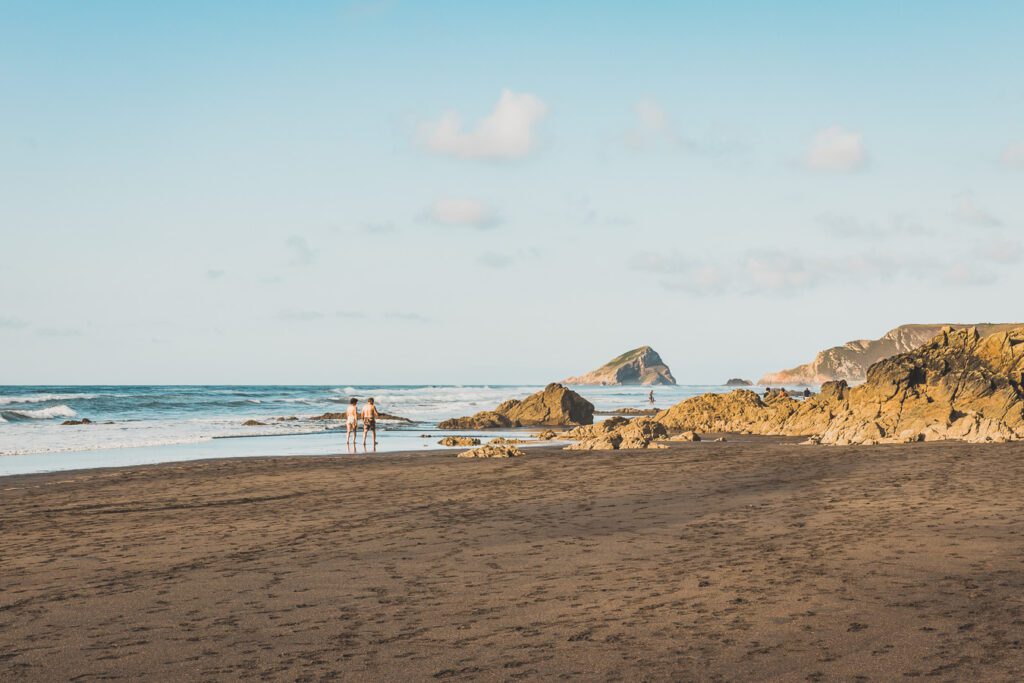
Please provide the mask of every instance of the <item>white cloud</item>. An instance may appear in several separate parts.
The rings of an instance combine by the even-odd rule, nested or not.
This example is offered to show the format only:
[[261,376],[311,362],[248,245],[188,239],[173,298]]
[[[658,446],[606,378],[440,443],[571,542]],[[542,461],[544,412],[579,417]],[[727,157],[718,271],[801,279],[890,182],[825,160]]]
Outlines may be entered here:
[[1000,157],[1001,164],[1009,168],[1020,169],[1024,169],[1024,143],[1011,143],[1005,147]]
[[547,105],[536,96],[528,93],[517,93],[504,88],[492,112],[479,122],[475,130],[465,128],[459,114],[453,111],[445,113],[437,122],[423,124],[420,129],[420,139],[422,144],[435,153],[466,159],[517,159],[528,155],[535,146],[535,126],[547,113]]
[[498,220],[493,210],[484,203],[470,199],[446,198],[435,202],[428,211],[426,217],[432,222],[443,225],[459,227],[469,227],[481,229],[497,226]]
[[998,218],[977,204],[972,193],[966,192],[956,196],[953,212],[953,217],[958,221],[966,225],[978,227],[998,227],[1002,225],[1002,221]]
[[859,132],[849,131],[837,125],[822,130],[817,133],[804,159],[806,167],[815,170],[838,172],[850,172],[863,169],[867,163],[867,155],[864,145],[863,134]]

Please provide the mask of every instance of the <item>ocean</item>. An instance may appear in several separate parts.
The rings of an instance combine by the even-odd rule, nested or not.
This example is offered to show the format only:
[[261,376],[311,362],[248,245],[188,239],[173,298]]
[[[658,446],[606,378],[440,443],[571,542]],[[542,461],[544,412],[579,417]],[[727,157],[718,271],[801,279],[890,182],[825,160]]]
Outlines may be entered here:
[[[307,419],[328,412],[343,412],[350,398],[374,397],[379,411],[407,418],[413,422],[379,422],[377,452],[439,448],[436,426],[441,420],[489,409],[510,398],[524,398],[543,386],[457,385],[399,386],[0,386],[0,475],[190,460],[221,457],[346,454],[344,428],[337,422],[320,422]],[[648,407],[647,396],[652,387],[626,386],[604,387],[572,387],[603,412],[626,407]],[[725,386],[690,386],[654,387],[656,407],[663,408],[700,393],[729,391]],[[64,425],[64,421],[88,418],[93,424],[77,426]],[[257,426],[243,426],[250,419],[264,424]],[[516,436],[516,431],[500,432],[503,436]],[[477,436],[491,437],[500,433],[491,432]]]

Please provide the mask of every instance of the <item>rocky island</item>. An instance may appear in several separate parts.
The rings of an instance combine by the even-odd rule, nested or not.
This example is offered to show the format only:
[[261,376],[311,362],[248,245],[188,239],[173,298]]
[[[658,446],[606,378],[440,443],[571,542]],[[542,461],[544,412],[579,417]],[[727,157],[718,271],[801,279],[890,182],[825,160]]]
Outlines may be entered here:
[[760,379],[759,384],[769,386],[790,384],[805,385],[821,384],[833,380],[845,380],[852,383],[865,382],[867,370],[872,364],[890,357],[915,350],[928,342],[947,327],[958,329],[974,327],[982,337],[1023,326],[1024,323],[979,323],[974,325],[952,324],[909,324],[894,328],[877,340],[857,340],[819,352],[813,361],[790,369],[767,374]]
[[622,354],[597,369],[585,374],[563,380],[563,384],[576,385],[675,385],[676,381],[667,365],[665,365],[659,354],[649,346],[643,346]]

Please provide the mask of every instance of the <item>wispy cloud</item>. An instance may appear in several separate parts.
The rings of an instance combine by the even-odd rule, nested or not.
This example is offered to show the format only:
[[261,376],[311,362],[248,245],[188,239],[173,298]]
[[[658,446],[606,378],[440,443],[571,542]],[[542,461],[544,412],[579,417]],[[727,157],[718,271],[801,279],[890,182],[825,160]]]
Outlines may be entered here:
[[517,93],[504,88],[492,112],[482,119],[474,130],[465,127],[459,114],[453,111],[446,112],[437,122],[423,124],[419,130],[421,144],[434,153],[464,159],[480,159],[507,160],[525,157],[534,149],[536,140],[536,125],[547,115],[548,107],[539,97],[528,93]]
[[838,125],[834,125],[819,131],[815,136],[804,158],[804,165],[811,170],[830,172],[853,172],[866,168],[868,158],[862,133],[848,130]]
[[286,240],[286,246],[290,253],[290,264],[294,266],[307,266],[312,264],[316,259],[317,253],[308,243],[304,237],[297,235],[293,235]]
[[226,274],[226,271],[221,269],[208,269],[205,274],[206,278],[210,280],[215,280],[223,278]]
[[1017,170],[1024,170],[1024,142],[1017,142],[1006,145],[1000,156],[1000,161],[1005,167]]
[[390,312],[383,314],[386,319],[399,321],[419,323],[426,323],[433,322],[433,319],[416,312]]
[[672,149],[700,155],[719,156],[734,152],[743,147],[739,142],[714,137],[708,134],[700,135],[688,135],[683,133],[673,122],[666,109],[654,99],[644,97],[632,107],[635,118],[634,126],[626,133],[626,145],[635,150],[647,150],[659,148]]
[[927,227],[913,218],[904,214],[893,214],[883,221],[864,220],[848,214],[824,213],[817,216],[816,221],[828,232],[837,237],[846,238],[879,238],[905,236],[919,236],[933,234],[934,230]]
[[83,332],[77,328],[56,328],[48,327],[36,330],[36,335],[44,337],[59,337],[59,338],[80,336]]
[[380,222],[372,222],[364,223],[361,227],[362,231],[369,234],[380,235],[392,234],[398,231],[398,227],[393,221],[382,221]]
[[276,316],[277,320],[288,322],[308,322],[318,320],[324,318],[323,313],[313,310],[291,309],[286,309],[279,312]]
[[1010,265],[1020,263],[1024,260],[1024,246],[1020,242],[1009,240],[993,240],[984,242],[976,247],[975,254],[982,260],[998,264]]
[[477,200],[462,198],[447,198],[436,201],[425,213],[426,220],[440,225],[484,229],[498,226],[499,220],[494,210],[486,204]]
[[537,247],[528,246],[504,251],[487,251],[480,254],[477,258],[477,262],[481,265],[488,268],[501,269],[507,268],[517,264],[540,258],[543,252]]
[[340,310],[335,312],[335,317],[343,319],[365,319],[368,317],[365,313],[357,311]]
[[[948,258],[897,258],[878,252],[872,252],[819,256],[773,250],[747,250],[731,260],[692,259],[675,252],[646,252],[635,254],[628,264],[632,269],[649,273],[665,289],[704,295],[773,296],[790,296],[825,287],[861,286],[891,281],[900,278],[932,283],[962,286],[989,284],[998,280],[999,274],[983,264],[980,255],[961,254]],[[1000,263],[1014,263],[1009,260]]]
[[18,318],[0,316],[0,330],[13,330],[22,329],[28,326],[27,322]]
[[499,269],[506,268],[512,264],[514,260],[510,255],[494,252],[485,252],[478,257],[478,262],[487,267]]
[[965,192],[957,196],[952,214],[957,221],[968,226],[981,227],[998,227],[1004,225],[1002,221],[977,203],[972,192]]

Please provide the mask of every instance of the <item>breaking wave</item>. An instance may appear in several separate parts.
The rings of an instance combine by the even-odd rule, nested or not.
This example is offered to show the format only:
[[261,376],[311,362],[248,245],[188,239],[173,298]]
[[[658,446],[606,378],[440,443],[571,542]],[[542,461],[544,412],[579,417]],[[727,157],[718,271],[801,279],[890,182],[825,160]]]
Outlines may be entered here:
[[56,406],[34,410],[10,410],[0,412],[0,417],[5,421],[11,421],[41,419],[66,418],[71,418],[76,416],[77,414],[73,409],[65,405],[61,404]]

